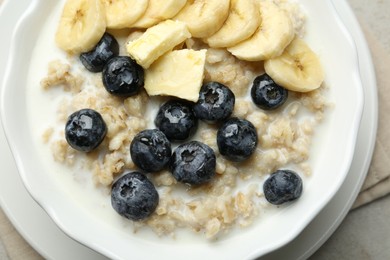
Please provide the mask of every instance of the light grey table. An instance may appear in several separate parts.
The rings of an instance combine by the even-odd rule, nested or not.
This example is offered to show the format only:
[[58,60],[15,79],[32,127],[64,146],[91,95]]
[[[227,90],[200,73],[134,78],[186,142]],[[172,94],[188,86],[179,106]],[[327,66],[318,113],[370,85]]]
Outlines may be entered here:
[[336,231],[330,238],[311,258],[313,260],[339,259],[368,260],[385,260],[390,259],[390,195],[350,212]]
[[[390,259],[390,195],[350,212],[340,226],[332,236],[311,258],[315,260],[320,259],[376,259]],[[381,43],[390,55],[390,0],[348,0],[357,16],[366,22],[365,25]],[[0,259],[3,260],[9,259],[0,240]]]

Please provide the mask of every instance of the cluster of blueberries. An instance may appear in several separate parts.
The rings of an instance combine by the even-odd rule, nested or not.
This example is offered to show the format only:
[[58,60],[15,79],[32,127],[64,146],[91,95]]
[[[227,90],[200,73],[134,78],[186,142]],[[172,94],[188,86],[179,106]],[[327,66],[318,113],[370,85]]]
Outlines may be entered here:
[[[208,82],[202,86],[197,103],[193,103],[177,99],[168,101],[160,107],[155,119],[156,129],[149,129],[142,131],[135,136],[130,146],[130,155],[135,165],[144,172],[157,172],[167,167],[177,181],[192,185],[198,185],[209,182],[215,175],[216,159],[213,149],[203,143],[196,141],[184,142],[195,134],[199,119],[208,123],[220,124],[217,134],[217,143],[220,154],[230,161],[241,162],[249,158],[256,148],[258,141],[257,132],[252,123],[247,120],[231,117],[235,103],[235,96],[229,88],[218,82]],[[114,95],[126,97],[137,94],[144,84],[144,71],[134,60],[126,56],[118,56],[119,50],[118,44],[114,37],[106,32],[103,37],[92,51],[80,55],[81,62],[90,72],[102,72],[103,83],[107,91]],[[111,202],[114,209],[121,215],[132,220],[140,220],[144,219],[154,212],[158,204],[159,198],[158,192],[150,180],[143,174],[139,172],[130,172],[117,179],[112,187]],[[82,109],[70,115],[65,127],[65,133],[66,139],[70,146],[79,151],[89,152],[98,147],[106,135],[107,127],[102,117],[98,112],[91,109]],[[302,191],[302,180],[295,172],[287,170],[279,170],[272,174],[264,184],[265,197],[270,203],[278,205],[299,198]],[[254,80],[251,90],[252,101],[259,107],[266,110],[271,110],[280,107],[287,99],[288,91],[274,82],[267,74],[263,74]],[[182,142],[172,153],[171,142]]]

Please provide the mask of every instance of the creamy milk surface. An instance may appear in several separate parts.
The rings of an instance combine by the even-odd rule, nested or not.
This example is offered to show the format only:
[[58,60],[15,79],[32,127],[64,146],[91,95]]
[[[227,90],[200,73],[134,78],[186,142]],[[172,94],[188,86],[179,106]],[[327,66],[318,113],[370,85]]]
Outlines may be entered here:
[[[92,180],[92,174],[86,170],[79,167],[70,168],[55,162],[49,145],[43,143],[42,138],[43,131],[52,124],[57,121],[56,117],[56,113],[58,106],[64,95],[70,95],[60,88],[44,91],[40,85],[40,81],[46,76],[49,62],[58,59],[66,61],[66,54],[56,46],[54,38],[57,25],[62,9],[63,2],[58,1],[43,25],[39,34],[30,64],[30,69],[28,77],[27,99],[27,103],[31,134],[42,162],[43,169],[57,190],[67,195],[75,206],[75,211],[68,214],[78,214],[78,209],[83,214],[87,214],[94,218],[99,218],[101,221],[118,229],[119,232],[123,231],[132,235],[132,230],[131,223],[117,214],[111,207],[109,191],[107,188],[97,187]],[[145,228],[145,232],[139,232],[138,237],[143,238],[152,239],[157,237]],[[64,129],[65,125],[57,124],[58,129]]]
[[[112,209],[110,201],[110,192],[109,188],[97,186],[93,183],[92,173],[85,169],[82,169],[81,165],[72,168],[55,162],[49,144],[45,144],[42,139],[42,135],[45,129],[57,122],[56,114],[59,104],[63,97],[70,94],[65,92],[60,88],[52,88],[45,92],[40,85],[40,81],[46,76],[49,62],[58,59],[65,61],[67,60],[66,54],[56,46],[54,39],[55,32],[62,8],[62,4],[59,0],[48,16],[40,31],[30,64],[30,69],[28,77],[27,98],[28,113],[31,136],[34,140],[42,165],[47,176],[59,192],[66,194],[75,206],[73,211],[68,214],[75,214],[79,211],[101,221],[103,225],[108,225],[118,232],[124,232],[134,237],[164,243],[175,243],[179,237],[181,243],[191,243],[196,242],[203,243],[207,241],[201,234],[197,234],[188,229],[176,229],[176,237],[159,237],[147,227],[142,227],[137,233],[133,233],[133,227],[132,222],[120,216]],[[246,228],[233,227],[228,236],[222,233],[218,240],[227,239],[233,235],[237,235],[245,230],[254,228],[273,214],[279,214],[285,206],[276,207],[265,204],[261,209],[253,224]],[[148,128],[154,128],[153,119],[158,108],[159,102],[150,105],[146,116],[150,118]],[[316,127],[316,135],[320,135],[326,130],[322,127]],[[257,178],[253,178],[253,183],[257,183],[261,190],[262,182]],[[313,150],[319,152],[318,140],[315,140]],[[305,189],[310,180],[302,175]],[[64,125],[57,123],[58,129],[65,129]],[[237,186],[250,185],[249,181]],[[302,118],[306,118],[306,113],[302,111]],[[265,199],[261,198],[259,203],[265,203]],[[188,194],[183,192],[183,196],[188,198]],[[309,162],[313,161],[312,157]]]

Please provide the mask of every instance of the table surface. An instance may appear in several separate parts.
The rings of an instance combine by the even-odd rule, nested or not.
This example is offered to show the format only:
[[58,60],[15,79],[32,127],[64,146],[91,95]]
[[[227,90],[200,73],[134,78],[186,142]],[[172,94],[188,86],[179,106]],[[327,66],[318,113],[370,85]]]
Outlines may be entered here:
[[[350,212],[340,226],[332,236],[311,258],[315,260],[320,259],[390,259],[390,196],[387,196]],[[375,0],[371,1],[363,0],[348,0],[351,6],[361,23],[364,23],[364,27],[369,29],[372,34],[381,44],[390,56],[390,19],[390,0]],[[9,259],[0,240],[0,259]],[[29,254],[25,259],[40,259],[38,254]],[[8,228],[12,229],[12,225]]]

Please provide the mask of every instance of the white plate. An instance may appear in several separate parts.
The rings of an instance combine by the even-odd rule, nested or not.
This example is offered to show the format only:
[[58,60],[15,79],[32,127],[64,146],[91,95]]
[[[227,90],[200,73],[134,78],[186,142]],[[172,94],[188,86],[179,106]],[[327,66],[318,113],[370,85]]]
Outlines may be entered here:
[[[14,195],[21,193],[26,193],[26,191],[25,191],[17,178],[17,174],[9,175],[11,174],[7,174],[3,179],[3,180],[7,180],[9,181],[0,182],[3,184],[16,182],[17,183],[19,182],[20,188],[21,190],[18,191],[18,193],[13,193],[11,192],[16,191],[15,185],[12,190],[6,187],[0,189],[2,193],[3,192],[10,192],[4,196],[5,195],[1,194],[0,195],[2,205],[7,214],[9,215],[11,219],[19,229],[36,248],[41,249],[40,251],[45,255],[43,256],[47,256],[50,258],[54,258],[58,259],[58,258],[62,259],[61,258],[60,254],[55,257],[49,255],[48,251],[49,249],[42,250],[42,246],[45,245],[45,246],[50,244],[52,248],[56,248],[56,249],[52,251],[58,251],[58,247],[60,244],[62,248],[66,248],[64,241],[60,241],[62,240],[60,239],[69,240],[68,238],[64,237],[59,237],[58,241],[49,240],[53,242],[51,243],[46,242],[48,241],[40,241],[40,239],[36,237],[38,235],[42,233],[37,231],[42,229],[38,227],[46,226],[48,222],[47,217],[46,215],[42,214],[42,210],[40,210],[36,204],[32,203],[32,201],[25,201],[25,203],[21,203],[15,200],[17,197]],[[3,164],[7,166],[6,170],[7,169],[10,169],[10,171],[14,171],[14,173],[16,172],[16,170],[12,163],[12,159],[10,159],[9,154],[9,151],[5,149],[2,149],[2,154],[3,152],[5,153],[4,157],[2,155],[2,158],[7,158],[6,156],[8,155],[8,157],[7,164]],[[86,250],[89,251],[87,249],[75,243],[76,245],[71,244],[70,242],[69,246],[74,248],[75,246],[81,247],[76,250],[64,250],[67,252],[66,257],[69,257],[69,252],[71,251],[75,251],[79,254],[78,256],[80,257],[84,251],[82,250]],[[38,214],[41,212],[39,217],[36,220],[33,216],[35,215],[30,212],[34,212],[30,208],[35,206]],[[24,218],[21,216],[25,216],[23,213],[26,208],[26,207],[29,209],[29,217]],[[371,154],[366,154],[368,155],[362,155],[362,157],[367,159],[362,161],[369,161]],[[6,13],[5,11],[0,15],[1,19],[3,19],[5,13],[10,14],[10,12],[11,13],[8,8]],[[40,225],[32,225],[32,221],[37,221],[42,224]],[[55,228],[51,231],[55,233],[57,232],[62,233],[54,226]],[[11,176],[16,178],[16,179],[13,180],[9,178],[7,178]],[[3,136],[2,137],[3,139],[1,140],[3,145],[5,142]],[[17,224],[22,222],[25,221],[24,225]],[[8,24],[14,24],[9,22],[9,21],[10,20],[6,20]],[[370,125],[370,123],[366,123],[368,124],[362,124],[365,126]],[[21,6],[19,2],[18,5],[20,10],[22,5]],[[42,220],[42,222],[40,222],[41,220],[40,219],[46,217],[46,219]],[[367,62],[363,62],[360,64],[367,64]],[[92,256],[95,260],[97,256]],[[356,23],[352,26],[357,27]],[[30,199],[27,195],[26,200]],[[361,175],[359,180],[363,179]],[[10,8],[10,6],[8,3],[7,7]],[[374,108],[371,112],[376,111]],[[376,103],[372,105],[376,107]],[[53,246],[53,244],[56,244],[57,246]],[[7,50],[7,46],[3,46],[6,48]],[[367,111],[367,107],[366,105],[366,110],[364,111]],[[52,224],[54,223],[50,222],[48,223]],[[62,254],[62,257],[64,257],[64,254]],[[363,172],[363,176],[364,174],[366,172]],[[7,199],[9,200],[5,199],[4,198],[9,198]],[[30,206],[27,207],[28,204]],[[20,214],[22,215],[18,215],[18,213]],[[47,236],[43,236],[46,237],[47,239]],[[360,169],[359,166],[358,169]]]

